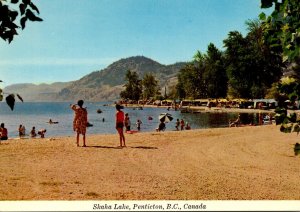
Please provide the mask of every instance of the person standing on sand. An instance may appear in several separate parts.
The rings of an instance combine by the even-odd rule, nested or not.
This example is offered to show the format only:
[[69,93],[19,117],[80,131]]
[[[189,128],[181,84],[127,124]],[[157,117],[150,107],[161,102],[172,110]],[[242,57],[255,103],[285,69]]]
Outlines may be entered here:
[[179,119],[177,119],[175,127],[178,132],[179,130],[180,123]]
[[120,110],[124,107],[120,106],[122,105],[116,104],[116,111],[117,109],[116,116],[116,129],[118,132],[120,139],[120,146],[118,147],[126,147],[125,141],[125,137],[123,132],[124,122],[124,112]]
[[137,129],[139,132],[141,130],[141,126],[142,122],[139,118],[136,123]]
[[182,118],[180,122],[181,130],[184,130],[185,124],[184,120]]
[[77,104],[78,106],[78,107],[75,105],[70,105],[72,110],[74,110],[75,114],[73,124],[73,130],[76,131],[77,134],[76,139],[77,143],[77,147],[79,147],[79,137],[81,133],[83,136],[83,147],[86,147],[86,129],[88,121],[87,118],[87,113],[88,115],[86,108],[83,108],[84,101],[83,100],[79,100]]

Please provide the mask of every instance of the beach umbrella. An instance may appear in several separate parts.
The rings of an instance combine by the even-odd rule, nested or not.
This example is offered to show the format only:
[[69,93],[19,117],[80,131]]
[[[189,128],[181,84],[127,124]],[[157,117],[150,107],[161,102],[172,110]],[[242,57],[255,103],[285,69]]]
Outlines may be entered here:
[[163,113],[159,115],[159,120],[165,122],[169,122],[173,120],[173,118],[171,114],[167,113]]

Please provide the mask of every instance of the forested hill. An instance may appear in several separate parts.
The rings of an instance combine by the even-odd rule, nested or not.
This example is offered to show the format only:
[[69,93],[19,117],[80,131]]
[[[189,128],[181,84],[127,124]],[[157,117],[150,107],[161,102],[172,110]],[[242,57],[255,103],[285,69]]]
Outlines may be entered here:
[[137,72],[141,80],[146,73],[150,73],[154,74],[160,85],[162,88],[166,84],[170,85],[176,81],[176,76],[180,69],[184,67],[186,63],[178,63],[171,65],[163,65],[151,59],[141,56],[129,57],[131,58],[122,59],[113,63],[106,68],[100,71],[93,72],[74,82],[70,85],[63,89],[59,93],[57,99],[64,101],[72,101],[80,98],[84,99],[88,101],[99,101],[114,100],[119,99],[119,94],[124,88],[124,82],[126,71],[129,70]]

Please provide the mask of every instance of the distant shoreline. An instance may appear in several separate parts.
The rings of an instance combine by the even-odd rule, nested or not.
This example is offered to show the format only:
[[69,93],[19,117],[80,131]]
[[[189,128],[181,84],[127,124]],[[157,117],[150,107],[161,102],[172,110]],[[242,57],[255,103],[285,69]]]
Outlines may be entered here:
[[[226,108],[222,107],[222,108],[217,107],[213,107],[209,108],[205,106],[185,106],[181,108],[176,109],[179,111],[182,109],[186,109],[187,108],[194,111],[199,112],[208,113],[206,112],[213,113],[221,113],[219,112],[228,113],[266,113],[266,114],[270,113],[274,113],[274,109],[263,110],[259,109],[250,109],[232,108]],[[141,107],[152,108],[170,108],[170,110],[174,110],[175,109],[169,106],[164,106],[150,105],[144,104],[146,105],[138,104],[123,104],[124,107],[131,108],[137,108]]]

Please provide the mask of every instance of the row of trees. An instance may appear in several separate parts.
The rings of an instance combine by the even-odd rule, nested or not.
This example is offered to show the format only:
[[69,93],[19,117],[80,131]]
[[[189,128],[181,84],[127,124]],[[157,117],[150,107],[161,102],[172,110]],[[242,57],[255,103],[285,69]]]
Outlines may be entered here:
[[[263,30],[263,25],[259,20],[247,21],[248,31],[247,35],[243,36],[240,32],[236,31],[229,32],[228,36],[223,42],[226,51],[221,51],[213,43],[209,43],[206,53],[196,52],[192,62],[188,63],[178,74],[178,82],[175,88],[171,88],[168,94],[168,98],[175,99],[181,99],[190,98],[194,99],[201,98],[264,98],[269,92],[274,97],[274,92],[272,88],[276,87],[279,80],[282,75],[282,69],[284,66],[280,54],[272,49],[269,43],[265,41]],[[146,74],[143,80],[140,80],[137,73],[128,71],[126,77],[125,91],[121,92],[121,98],[135,100],[142,99],[148,99],[151,97],[160,97],[159,93],[158,82],[152,74]]]
[[278,82],[282,74],[282,64],[280,56],[272,51],[269,46],[264,40],[261,21],[247,21],[248,30],[248,34],[244,37],[240,32],[236,31],[229,32],[228,37],[223,41],[225,49],[224,53],[216,48],[214,44],[209,44],[206,53],[197,52],[194,57],[193,61],[180,71],[178,76],[177,95],[180,98],[222,98],[226,97],[245,98],[264,98],[268,90],[274,82]]
[[126,83],[125,86],[125,90],[124,90],[120,93],[120,97],[123,99],[128,99],[137,101],[141,99],[149,99],[151,98],[160,96],[160,89],[158,83],[154,75],[150,73],[146,73],[143,79],[139,79],[139,77],[137,73],[129,70],[126,72],[125,79]]

